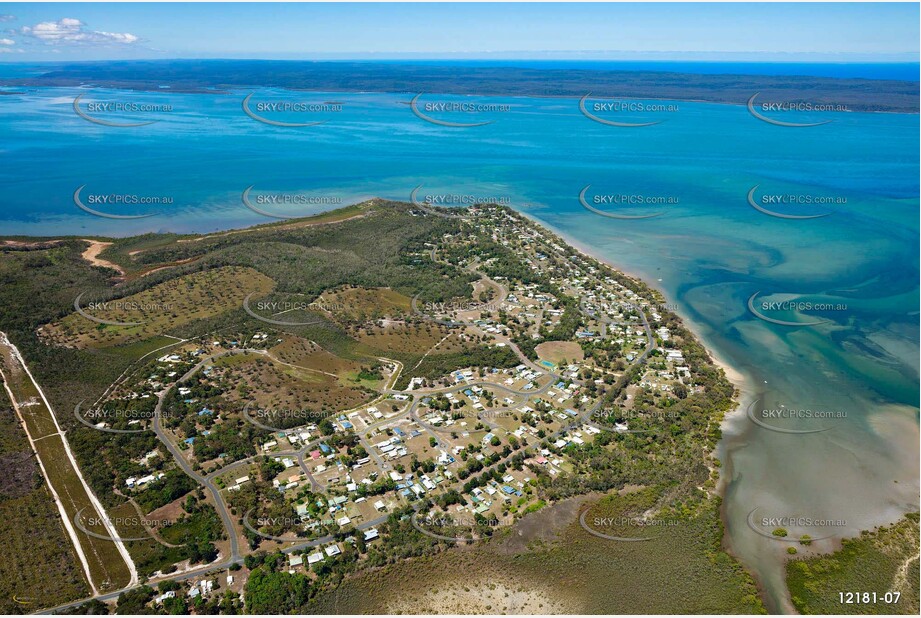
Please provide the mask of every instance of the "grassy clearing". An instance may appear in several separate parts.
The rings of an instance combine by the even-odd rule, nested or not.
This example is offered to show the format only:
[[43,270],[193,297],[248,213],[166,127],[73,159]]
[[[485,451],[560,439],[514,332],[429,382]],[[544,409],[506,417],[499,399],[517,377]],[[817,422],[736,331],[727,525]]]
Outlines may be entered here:
[[43,328],[41,332],[49,343],[59,346],[80,348],[113,346],[147,339],[200,319],[208,318],[241,307],[244,299],[252,292],[257,298],[268,293],[274,285],[270,279],[250,269],[229,267],[195,273],[165,282],[124,298],[96,301],[89,295],[82,297],[81,304],[84,312],[97,319],[135,325],[129,326],[97,323],[75,312]]
[[202,501],[185,497],[142,517],[130,502],[111,511],[113,517],[121,517],[119,531],[123,538],[147,538],[151,540],[131,541],[126,544],[135,562],[140,576],[151,576],[157,573],[167,574],[186,564],[200,564],[214,559],[216,555],[213,543],[224,534],[224,528],[217,513],[212,506]]
[[513,367],[520,363],[518,356],[508,347],[495,347],[480,345],[467,345],[461,351],[450,353],[433,353],[417,361],[394,355],[398,360],[403,361],[406,368],[401,374],[397,383],[397,388],[405,388],[411,379],[415,377],[420,377],[430,380],[443,377],[457,370],[467,368],[508,368]]
[[578,342],[558,341],[543,342],[536,347],[536,351],[540,359],[548,361],[557,365],[561,364],[565,360],[569,362],[580,361],[584,359],[584,353]]
[[[358,331],[356,337],[360,342],[378,349],[407,354],[423,355],[450,334],[451,330],[446,327],[430,323],[422,324],[396,324],[384,327],[369,326]],[[439,345],[435,353],[442,354],[461,351],[463,346],[456,337],[452,336]]]
[[[228,390],[226,399],[230,410],[236,409],[242,411],[243,406],[250,402],[262,407],[280,409],[298,409],[305,408],[334,411],[354,407],[373,397],[373,393],[364,390],[335,375],[329,375],[335,367],[320,369],[294,364],[281,364],[261,355],[249,354],[222,358],[214,363],[215,371],[209,378],[230,385],[240,385],[234,390]],[[318,355],[325,357],[333,357],[318,347]],[[305,365],[312,364],[323,365],[317,361],[311,362],[300,359]]]
[[410,314],[411,308],[411,298],[387,288],[374,288],[346,287],[337,290],[325,292],[315,301],[318,306],[325,308],[338,319],[343,319],[360,323]]
[[282,362],[311,370],[334,374],[342,376],[350,372],[360,370],[360,363],[347,359],[342,358],[324,349],[312,341],[290,335],[285,337],[283,341],[270,349],[271,353]]
[[118,355],[129,361],[134,361],[154,351],[169,345],[178,343],[176,339],[164,336],[155,336],[147,339],[136,341],[122,345],[107,349],[106,352],[114,355]]
[[[792,560],[787,563],[787,581],[793,602],[799,612],[805,614],[904,614],[919,615],[919,513],[913,513],[894,525],[864,532],[860,537],[843,541],[841,549],[828,555]],[[877,603],[841,603],[840,592],[876,592]],[[897,603],[885,603],[881,597],[888,592],[902,592]]]

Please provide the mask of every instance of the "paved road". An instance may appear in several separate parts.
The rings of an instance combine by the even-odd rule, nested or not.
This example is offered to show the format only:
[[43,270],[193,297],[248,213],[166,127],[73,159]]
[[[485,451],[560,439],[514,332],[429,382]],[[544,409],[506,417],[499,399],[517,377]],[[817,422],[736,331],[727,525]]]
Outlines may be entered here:
[[[230,568],[234,564],[243,564],[245,558],[237,557],[237,558],[204,566],[190,571],[149,581],[152,586],[163,581],[175,581],[180,582]],[[50,614],[79,606],[94,599],[104,602],[116,600],[123,593],[140,588],[139,584],[117,591],[83,599],[36,612],[36,614]],[[326,536],[296,544],[280,550],[283,554],[289,554],[311,548],[334,541],[334,535],[326,535]],[[390,516],[382,516],[355,526],[357,530],[363,531],[385,523]]]
[[195,471],[185,458],[182,452],[162,427],[162,409],[166,396],[170,391],[186,381],[205,365],[220,357],[237,354],[252,353],[247,349],[233,349],[211,355],[202,359],[193,367],[186,372],[174,385],[159,392],[152,428],[160,441],[164,444],[183,471],[210,492],[216,509],[222,521],[227,533],[230,546],[230,561],[234,562],[240,558],[238,537],[233,524],[233,520],[221,495],[219,488],[213,483],[214,474],[206,477]]
[[[186,461],[178,448],[167,436],[160,425],[162,405],[169,388],[159,393],[154,424],[154,430],[161,441],[165,444],[180,466],[187,474],[209,490],[230,538],[231,556],[228,560],[183,573],[162,578],[156,581],[183,581],[244,562],[239,552],[238,541],[231,517],[217,487],[213,483],[213,479],[237,467],[251,464],[255,457],[235,462],[211,473],[206,477],[196,473]],[[488,387],[529,398],[547,392],[561,376],[536,365],[530,361],[512,341],[500,336],[526,366],[543,374],[549,374],[551,380],[540,388],[528,391],[517,391],[502,385],[485,382],[476,382],[435,389],[411,391],[398,391],[391,388],[385,389],[383,395],[403,393],[415,395],[440,394],[468,389],[472,386]],[[377,454],[365,437],[376,428],[408,416],[429,432],[431,436],[440,441],[433,428],[419,419],[416,412],[420,402],[417,398],[405,411],[372,424],[359,433],[361,442],[383,473],[389,466]],[[604,405],[605,398],[603,394],[594,405],[546,436],[545,440],[549,441],[584,423],[592,424],[588,419]],[[255,352],[269,354],[262,350],[238,349],[220,352],[203,359],[179,379],[177,385],[187,380],[206,364],[222,356]],[[315,489],[323,489],[309,472],[303,458],[304,454],[321,440],[317,439],[306,444],[299,450],[272,453],[272,456],[296,456]],[[647,339],[647,347],[630,365],[631,369],[644,362],[654,348],[654,338],[644,311],[640,311]],[[286,554],[328,543],[334,539],[331,534],[323,537],[295,544],[280,551]],[[359,531],[385,523],[389,517],[383,516],[356,526]],[[103,602],[116,599],[121,593],[138,587],[134,586],[122,590],[93,597]],[[49,613],[78,606],[91,599],[85,599],[40,612]],[[508,291],[495,281],[488,281],[499,288],[503,299],[507,297]],[[590,317],[596,317],[593,312],[580,305],[583,312]],[[497,461],[496,465],[514,456],[519,451],[514,451],[510,455]],[[612,321],[603,316],[596,316],[606,325]],[[468,322],[466,326],[479,329]],[[502,409],[491,409],[486,412],[494,412]],[[394,384],[399,371],[394,376]]]
[[163,429],[161,423],[162,406],[166,396],[170,389],[166,389],[158,393],[158,401],[155,411],[153,429],[159,439],[167,448],[183,471],[210,492],[216,509],[228,534],[230,545],[231,561],[239,558],[238,538],[233,525],[233,521],[219,490],[212,479],[204,477],[193,469],[186,460],[182,452]]

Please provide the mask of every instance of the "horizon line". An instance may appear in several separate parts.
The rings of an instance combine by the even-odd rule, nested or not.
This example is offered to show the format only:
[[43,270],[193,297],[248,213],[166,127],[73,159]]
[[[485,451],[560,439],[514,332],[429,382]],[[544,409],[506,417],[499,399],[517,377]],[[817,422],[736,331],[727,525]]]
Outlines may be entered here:
[[[167,57],[157,56],[125,58],[71,59],[62,58],[30,59],[4,58],[0,55],[0,64],[35,64],[44,63],[55,64],[66,63],[71,64],[101,62],[127,62],[140,61],[145,62],[241,60],[246,61],[324,62],[347,61],[405,61],[409,60],[426,61],[494,61],[597,62],[670,62],[772,64],[786,63],[793,64],[819,63],[824,64],[867,64],[874,63],[897,64],[921,64],[921,57],[901,59],[893,58],[872,58],[863,53],[843,52],[828,55],[857,55],[861,58],[846,59],[842,58],[779,58],[757,59],[706,58],[553,58],[534,56],[508,57],[454,56],[427,56],[422,53],[400,56],[378,56],[368,51],[367,55],[343,56],[338,55],[293,57],[237,56],[175,56]],[[891,56],[895,54],[887,53],[879,55]],[[760,53],[758,52],[732,52],[736,53]],[[686,52],[692,54],[698,52]]]

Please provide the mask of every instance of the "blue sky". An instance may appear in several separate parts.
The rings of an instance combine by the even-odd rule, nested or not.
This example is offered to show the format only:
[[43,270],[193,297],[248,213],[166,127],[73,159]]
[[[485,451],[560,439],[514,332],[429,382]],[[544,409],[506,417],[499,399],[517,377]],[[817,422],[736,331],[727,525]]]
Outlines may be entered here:
[[696,4],[692,3],[539,4],[535,3],[481,4],[308,4],[0,3],[0,61],[132,58],[443,58],[574,58],[748,60],[919,60],[919,6],[915,3]]

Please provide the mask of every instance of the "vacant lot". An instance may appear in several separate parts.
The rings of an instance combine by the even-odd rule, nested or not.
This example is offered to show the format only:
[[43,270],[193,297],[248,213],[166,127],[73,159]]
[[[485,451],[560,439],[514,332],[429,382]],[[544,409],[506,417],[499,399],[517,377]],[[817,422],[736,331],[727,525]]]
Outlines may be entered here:
[[361,364],[355,361],[344,359],[324,349],[310,340],[286,334],[282,342],[269,349],[273,356],[283,362],[314,371],[341,376],[361,370]]
[[438,348],[432,353],[444,354],[461,350],[462,346],[456,335],[447,327],[432,323],[414,324],[404,324],[400,323],[381,327],[377,326],[371,326],[358,330],[357,337],[360,342],[381,350],[392,351],[408,354],[415,354],[422,355],[429,351],[438,343]]
[[571,362],[581,361],[585,358],[583,351],[578,343],[565,341],[552,341],[539,344],[536,349],[539,358],[550,362],[559,365],[564,361]]

